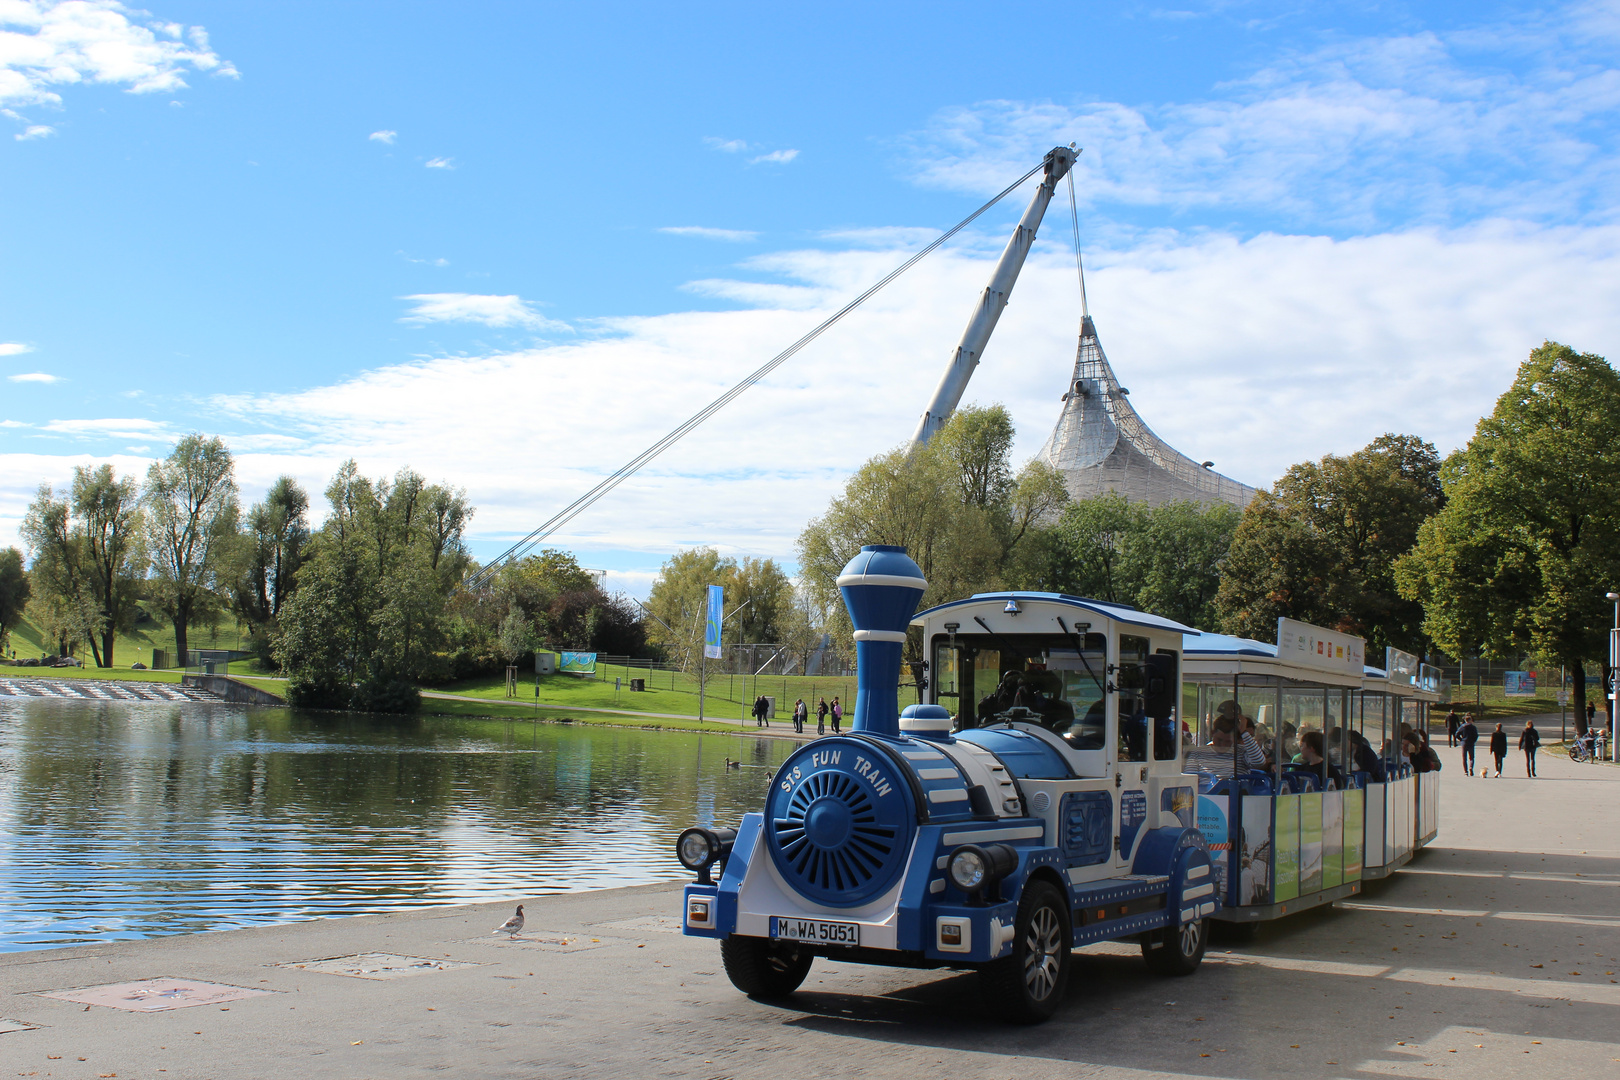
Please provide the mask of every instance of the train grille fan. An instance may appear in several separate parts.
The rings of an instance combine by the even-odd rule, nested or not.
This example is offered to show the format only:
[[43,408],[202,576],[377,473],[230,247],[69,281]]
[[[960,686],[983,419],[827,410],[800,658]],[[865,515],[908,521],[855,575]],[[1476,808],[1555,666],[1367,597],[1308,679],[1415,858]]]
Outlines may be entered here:
[[823,771],[808,776],[772,818],[772,834],[779,857],[778,866],[796,887],[808,895],[836,895],[845,900],[857,902],[886,886],[901,856],[899,828],[882,820],[886,816],[865,785],[852,776],[838,771]]

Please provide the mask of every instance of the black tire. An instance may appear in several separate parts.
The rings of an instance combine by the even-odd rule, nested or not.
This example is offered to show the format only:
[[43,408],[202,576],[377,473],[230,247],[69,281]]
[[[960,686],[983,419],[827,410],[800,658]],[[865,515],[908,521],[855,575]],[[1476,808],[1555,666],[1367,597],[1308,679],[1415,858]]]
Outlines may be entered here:
[[1195,919],[1188,922],[1170,926],[1149,935],[1142,942],[1143,955],[1148,968],[1156,974],[1171,976],[1191,975],[1200,965],[1205,953],[1209,935],[1209,919]]
[[1050,1018],[1064,999],[1070,967],[1071,934],[1069,909],[1062,893],[1048,882],[1037,881],[1026,886],[1019,904],[1011,955],[981,967],[981,984],[988,1003],[1009,1022],[1023,1024],[1040,1023]]
[[811,968],[814,957],[809,951],[791,943],[782,943],[754,937],[740,937],[735,935],[721,941],[721,955],[728,978],[737,989],[751,997],[768,999],[784,997],[791,994],[803,983]]

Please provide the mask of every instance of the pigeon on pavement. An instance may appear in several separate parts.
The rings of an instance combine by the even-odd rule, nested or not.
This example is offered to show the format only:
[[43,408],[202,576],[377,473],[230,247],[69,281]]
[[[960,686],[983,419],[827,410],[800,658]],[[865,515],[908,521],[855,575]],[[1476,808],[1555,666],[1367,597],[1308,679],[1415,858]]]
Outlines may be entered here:
[[510,938],[514,938],[523,928],[525,921],[523,909],[523,905],[518,905],[515,914],[499,927],[494,930],[492,934],[508,933]]

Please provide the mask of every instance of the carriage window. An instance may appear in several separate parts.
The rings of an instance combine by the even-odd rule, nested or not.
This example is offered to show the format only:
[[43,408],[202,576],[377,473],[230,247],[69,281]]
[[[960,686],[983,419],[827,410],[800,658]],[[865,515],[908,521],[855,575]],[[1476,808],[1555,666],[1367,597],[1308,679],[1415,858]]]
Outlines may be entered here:
[[1151,646],[1147,638],[1121,634],[1119,641],[1119,657],[1115,681],[1119,691],[1118,700],[1119,727],[1117,760],[1124,762],[1142,762],[1148,760],[1148,722],[1144,692],[1147,687],[1147,660]]

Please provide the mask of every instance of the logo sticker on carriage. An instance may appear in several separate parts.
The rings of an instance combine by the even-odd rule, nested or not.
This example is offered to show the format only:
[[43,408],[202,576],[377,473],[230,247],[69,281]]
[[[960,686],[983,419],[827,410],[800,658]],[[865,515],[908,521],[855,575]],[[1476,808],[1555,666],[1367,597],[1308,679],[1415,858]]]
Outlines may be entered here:
[[886,796],[893,788],[877,766],[863,757],[857,756],[855,760],[855,771],[865,779],[874,789],[879,796]]

